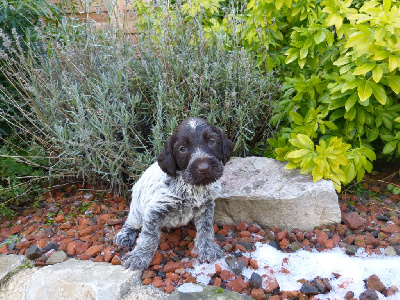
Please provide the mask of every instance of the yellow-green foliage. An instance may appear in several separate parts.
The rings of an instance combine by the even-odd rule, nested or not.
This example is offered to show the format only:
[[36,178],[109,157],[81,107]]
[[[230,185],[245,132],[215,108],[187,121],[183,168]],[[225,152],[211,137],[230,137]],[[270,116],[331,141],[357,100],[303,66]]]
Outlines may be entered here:
[[[258,66],[265,70],[278,70],[283,84],[284,97],[276,107],[272,125],[279,126],[280,131],[276,138],[269,140],[271,146],[276,148],[277,159],[289,161],[288,167],[301,167],[303,172],[313,174],[314,179],[329,178],[335,182],[337,188],[355,178],[360,181],[365,173],[372,170],[372,162],[376,157],[393,159],[400,156],[400,105],[399,101],[400,83],[400,1],[382,0],[251,0],[247,3],[242,1],[192,0],[182,5],[188,20],[200,16],[206,33],[213,32],[225,37],[225,48],[238,44],[254,54]],[[301,148],[292,143],[300,137],[308,137],[310,148]],[[302,152],[306,149],[310,151],[307,156],[294,157]]]

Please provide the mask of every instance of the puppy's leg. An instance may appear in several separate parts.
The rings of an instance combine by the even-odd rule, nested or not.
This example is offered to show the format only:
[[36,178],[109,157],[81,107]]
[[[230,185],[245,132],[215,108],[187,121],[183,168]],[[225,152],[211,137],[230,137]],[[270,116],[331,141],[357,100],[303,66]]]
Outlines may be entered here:
[[209,201],[205,206],[205,208],[199,215],[195,216],[194,221],[196,228],[197,232],[195,240],[195,246],[198,251],[198,258],[201,262],[217,260],[223,256],[223,252],[219,246],[214,241],[213,217],[214,217],[214,201]]
[[133,228],[126,223],[125,223],[119,232],[115,235],[114,239],[114,243],[119,246],[125,247],[129,247],[133,246],[135,240],[138,234],[138,230]]
[[151,207],[147,210],[143,220],[142,228],[134,250],[130,252],[123,257],[124,263],[124,267],[129,269],[136,270],[143,270],[147,268],[150,264],[153,258],[158,245],[161,232],[161,226],[168,210],[168,208],[163,206],[164,207]]

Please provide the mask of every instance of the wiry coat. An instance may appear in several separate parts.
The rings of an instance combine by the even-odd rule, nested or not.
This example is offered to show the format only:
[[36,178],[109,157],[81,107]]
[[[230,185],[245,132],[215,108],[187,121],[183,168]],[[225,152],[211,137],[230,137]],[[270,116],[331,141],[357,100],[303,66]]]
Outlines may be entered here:
[[197,232],[195,243],[200,261],[211,261],[222,257],[222,250],[214,241],[213,225],[214,205],[214,200],[220,189],[219,179],[223,171],[223,165],[229,160],[233,145],[225,136],[219,128],[211,125],[206,121],[198,118],[188,118],[178,127],[167,141],[164,148],[158,158],[158,162],[150,166],[134,186],[132,190],[132,200],[128,217],[122,229],[115,237],[114,242],[121,246],[132,246],[140,228],[141,232],[134,249],[124,257],[124,267],[134,269],[144,269],[148,267],[157,248],[162,227],[177,227],[188,224],[193,219]]

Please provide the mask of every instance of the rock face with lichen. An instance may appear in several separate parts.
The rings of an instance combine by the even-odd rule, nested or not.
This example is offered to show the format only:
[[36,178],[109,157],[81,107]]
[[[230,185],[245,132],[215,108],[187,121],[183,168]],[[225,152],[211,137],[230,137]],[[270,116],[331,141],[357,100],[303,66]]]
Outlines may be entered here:
[[220,197],[216,200],[215,215],[215,222],[220,222],[224,224],[234,224],[242,220],[268,227],[276,226],[287,229],[298,228],[304,230],[309,230],[318,226],[342,221],[338,202],[338,198],[332,182],[327,180],[313,182],[311,175],[303,175],[297,170],[285,170],[285,163],[272,159],[257,157],[248,157],[246,158],[234,158],[225,166],[224,173],[221,179],[222,189]]

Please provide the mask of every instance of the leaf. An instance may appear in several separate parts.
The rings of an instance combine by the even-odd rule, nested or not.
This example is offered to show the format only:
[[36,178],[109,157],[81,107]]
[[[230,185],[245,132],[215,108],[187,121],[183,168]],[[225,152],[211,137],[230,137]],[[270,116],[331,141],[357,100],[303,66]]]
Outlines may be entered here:
[[385,146],[383,150],[383,154],[388,154],[394,151],[396,146],[396,142],[388,142]]
[[310,153],[312,151],[308,149],[299,149],[301,150],[297,150],[289,152],[286,157],[289,158],[300,158]]
[[304,123],[303,118],[299,113],[295,112],[290,112],[290,116],[292,117],[293,121],[296,125],[302,126]]
[[400,76],[394,75],[392,76],[385,76],[385,77],[387,80],[390,87],[396,94],[400,93]]
[[390,56],[389,57],[389,71],[391,72],[397,68],[398,68],[398,63],[397,56],[392,55]]
[[354,79],[350,81],[346,81],[343,85],[341,91],[343,93],[348,90],[356,88],[359,84],[361,80],[359,79]]
[[391,0],[383,0],[383,6],[385,13],[389,13],[391,5]]
[[372,76],[373,80],[377,83],[379,82],[383,74],[383,70],[381,66],[379,65],[375,65],[377,66],[373,69],[372,74]]
[[[291,49],[289,49],[287,53],[286,51],[286,55],[288,55],[286,59],[285,64],[288,64],[292,62],[298,58],[299,52],[297,49],[293,48]],[[292,50],[294,51],[291,51]]]
[[345,119],[350,120],[348,121],[352,121],[355,118],[357,111],[355,108],[356,107],[351,107],[349,111],[346,111],[345,116],[344,114]]
[[309,149],[313,151],[314,149],[314,144],[310,138],[306,135],[302,134],[297,134],[294,139],[289,139],[289,142],[294,146],[300,148],[304,148]]
[[375,67],[375,63],[366,63],[362,65],[358,67],[357,67],[353,73],[353,75],[363,75],[370,71]]
[[372,60],[378,61],[376,60],[382,60],[386,59],[389,55],[389,51],[385,50],[381,51],[380,51],[372,57]]
[[393,121],[398,122],[400,123],[400,117],[396,117],[398,118],[394,118],[396,119]]
[[352,34],[346,43],[345,46],[347,48],[353,47],[354,48],[357,46],[363,45],[363,41],[365,40],[367,36],[365,33],[361,32],[357,32],[353,34]]
[[309,51],[308,48],[302,48],[299,53],[300,55],[300,59],[303,59],[307,57]]
[[319,32],[317,32],[314,36],[314,40],[316,44],[318,44],[324,41],[326,37],[326,35],[324,31],[323,30]]
[[342,19],[338,14],[331,14],[327,17],[326,22],[326,26],[328,27],[334,25],[338,31],[342,25],[343,20]]
[[292,6],[292,0],[284,0],[285,4],[288,8],[291,8]]
[[344,65],[348,63],[349,63],[350,59],[350,56],[343,56],[345,57],[341,57],[334,62],[333,61],[333,65],[340,66]]
[[349,111],[354,105],[357,101],[358,100],[357,95],[356,93],[353,93],[348,99],[345,104],[345,107],[346,111]]
[[381,85],[377,84],[376,83],[371,81],[370,84],[372,87],[373,93],[375,97],[378,101],[380,104],[385,105],[387,100],[387,96],[385,91],[383,87]]
[[369,82],[367,81],[362,81],[358,87],[358,95],[360,99],[361,103],[362,102],[366,100],[371,96],[373,91],[371,86]]
[[277,10],[280,10],[283,5],[283,0],[275,0],[275,6]]

